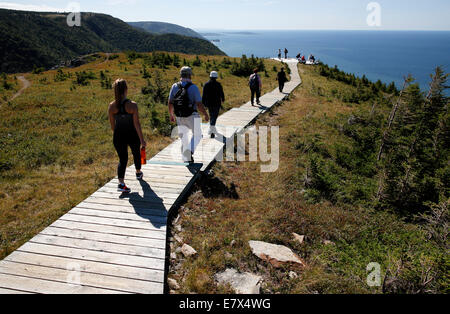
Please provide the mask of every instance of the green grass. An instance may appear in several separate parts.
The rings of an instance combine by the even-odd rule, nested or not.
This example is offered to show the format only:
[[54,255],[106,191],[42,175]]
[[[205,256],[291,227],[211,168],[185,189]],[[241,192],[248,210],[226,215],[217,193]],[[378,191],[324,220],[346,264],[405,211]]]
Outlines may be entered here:
[[[128,80],[129,98],[138,101],[144,135],[148,144],[148,157],[154,156],[172,141],[169,137],[171,126],[168,119],[166,104],[154,100],[154,94],[144,95],[141,90],[149,83],[170,87],[179,77],[179,67],[172,66],[146,65],[151,78],[144,78],[143,71],[144,58],[129,60],[129,54],[111,55],[107,62],[105,54],[94,55],[93,61],[78,68],[47,71],[40,74],[26,73],[25,77],[33,84],[21,95],[13,101],[8,101],[21,86],[11,74],[6,78],[13,84],[14,90],[0,90],[0,99],[6,98],[0,105],[0,201],[0,259],[6,256],[83,200],[115,176],[118,159],[112,144],[112,135],[107,115],[108,104],[114,99],[113,92],[106,83],[120,77]],[[193,67],[195,76],[193,80],[200,88],[208,79],[209,70],[218,69],[227,99],[225,106],[226,110],[249,101],[249,93],[245,78],[231,75],[230,69],[219,66],[224,57],[210,56],[200,56],[201,66]],[[264,93],[276,87],[275,73],[269,73],[269,77],[264,78]],[[197,56],[177,54],[180,60],[192,63]],[[267,68],[272,68],[277,62],[266,60]],[[152,54],[141,54],[145,57]]]

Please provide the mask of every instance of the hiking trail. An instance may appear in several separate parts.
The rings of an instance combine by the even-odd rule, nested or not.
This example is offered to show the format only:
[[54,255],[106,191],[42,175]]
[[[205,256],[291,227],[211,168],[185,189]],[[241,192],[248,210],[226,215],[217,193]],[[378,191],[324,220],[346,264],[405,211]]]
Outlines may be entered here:
[[31,86],[31,82],[27,80],[24,76],[17,76],[18,80],[23,84],[22,88],[9,100],[12,101],[21,95],[25,90]]
[[[204,136],[194,156],[195,161],[200,163],[190,166],[182,162],[180,153],[181,141],[176,140],[150,160],[142,169],[145,175],[144,180],[140,182],[136,179],[133,166],[127,169],[126,180],[132,191],[129,195],[121,195],[116,191],[118,182],[116,177],[0,262],[0,294],[15,293],[72,294],[110,294],[125,293],[162,294],[165,290],[168,252],[167,243],[167,228],[169,212],[177,208],[201,174],[213,164],[216,157],[223,153],[224,142]],[[227,139],[232,138],[261,115],[288,97],[291,92],[302,83],[296,60],[285,60],[291,70],[291,80],[285,84],[285,93],[280,93],[278,89],[261,96],[261,107],[252,107],[249,102],[238,108],[234,108],[221,115],[217,122],[217,130]],[[203,134],[207,135],[208,125],[202,124]],[[23,90],[30,85],[25,82]]]

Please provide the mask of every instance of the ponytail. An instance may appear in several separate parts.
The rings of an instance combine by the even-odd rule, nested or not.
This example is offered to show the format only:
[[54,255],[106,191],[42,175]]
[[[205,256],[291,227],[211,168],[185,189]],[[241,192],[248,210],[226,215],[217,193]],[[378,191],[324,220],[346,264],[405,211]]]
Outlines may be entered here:
[[116,106],[120,106],[124,98],[126,90],[127,90],[127,84],[125,80],[123,79],[117,79],[113,84],[113,90],[114,88]]

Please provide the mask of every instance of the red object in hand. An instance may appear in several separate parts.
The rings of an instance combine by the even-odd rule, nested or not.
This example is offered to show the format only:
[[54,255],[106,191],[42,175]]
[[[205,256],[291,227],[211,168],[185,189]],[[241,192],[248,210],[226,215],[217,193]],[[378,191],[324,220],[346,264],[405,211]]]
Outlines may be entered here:
[[141,148],[141,163],[142,165],[146,165],[147,163],[146,153],[146,149],[145,148]]

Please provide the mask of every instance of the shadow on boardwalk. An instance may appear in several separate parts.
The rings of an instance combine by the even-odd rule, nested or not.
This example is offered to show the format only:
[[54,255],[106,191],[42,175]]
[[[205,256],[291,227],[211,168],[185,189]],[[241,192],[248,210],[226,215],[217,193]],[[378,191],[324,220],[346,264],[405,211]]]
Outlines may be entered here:
[[132,205],[137,215],[145,219],[148,219],[152,226],[158,229],[167,226],[167,214],[164,203],[163,199],[155,192],[145,180],[140,180],[139,182],[141,186],[143,192],[143,196],[136,192],[125,194],[125,193],[120,196],[120,199],[128,199],[130,204]]

